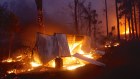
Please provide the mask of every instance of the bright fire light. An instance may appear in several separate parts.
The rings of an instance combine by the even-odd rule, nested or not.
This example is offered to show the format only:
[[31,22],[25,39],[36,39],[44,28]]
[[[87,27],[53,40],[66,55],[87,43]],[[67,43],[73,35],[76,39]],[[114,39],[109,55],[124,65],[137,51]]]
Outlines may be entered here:
[[[78,53],[83,56],[87,58],[94,59],[95,61],[98,57],[98,55],[92,51],[93,52],[84,52],[86,51],[82,50],[83,40],[82,40],[77,42],[75,41],[71,42],[73,43],[68,42],[69,47],[71,55],[70,57],[62,57],[63,61],[63,69],[70,70],[74,70],[80,67],[82,67],[86,65],[87,64],[89,63],[87,62],[72,56],[77,53]],[[39,57],[37,54],[34,54],[34,59],[33,59],[34,61],[26,60],[25,61],[23,60],[27,58],[23,56],[25,55],[20,55],[15,57],[17,58],[13,58],[15,59],[14,61],[12,58],[8,58],[8,59],[1,61],[4,62],[15,62],[19,60],[20,62],[22,59],[23,65],[25,65],[25,68],[18,70],[19,69],[14,69],[6,72],[10,74],[11,73],[18,73],[27,72],[32,70],[36,68],[41,66],[45,66],[55,68],[55,60],[51,60],[50,62],[45,64],[41,64]],[[25,64],[28,63],[27,65]]]
[[20,55],[15,58],[19,59],[17,58],[22,58],[22,55]]
[[[129,33],[129,29],[127,30],[126,31],[126,35],[130,34]],[[125,35],[125,32],[120,33],[124,35]]]
[[10,63],[15,61],[11,58],[8,58],[8,59],[1,61],[4,63],[5,62]]
[[80,67],[85,66],[85,64],[79,64],[77,65],[69,66],[68,65],[67,70],[74,70]]
[[16,73],[16,69],[13,69],[6,72],[9,74],[14,73]]
[[36,62],[32,62],[30,63],[32,67],[38,67],[43,65]]
[[114,46],[116,47],[120,45],[119,43],[115,43]]
[[[85,62],[72,56],[73,57],[66,57],[62,58],[63,60],[63,68],[69,70],[74,70],[80,67],[86,66],[85,65],[89,62]],[[84,52],[82,49],[82,45],[83,41],[77,41],[79,42],[68,43],[71,55],[75,55],[73,54],[78,53],[86,57],[92,59],[96,59],[92,56],[94,55],[90,52]],[[53,67],[54,69],[55,65],[55,61],[53,60],[49,62],[49,67]]]

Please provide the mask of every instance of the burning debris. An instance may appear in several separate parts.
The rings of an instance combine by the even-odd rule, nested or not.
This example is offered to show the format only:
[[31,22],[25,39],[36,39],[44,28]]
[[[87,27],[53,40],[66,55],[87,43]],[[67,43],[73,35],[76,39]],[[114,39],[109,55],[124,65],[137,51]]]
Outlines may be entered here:
[[120,43],[118,42],[113,42],[109,41],[108,43],[107,41],[104,47],[107,48],[116,47],[120,46]]
[[[7,71],[8,74],[14,73],[16,74],[21,73],[34,71],[36,69],[40,67],[39,71],[47,71],[49,67],[50,68],[59,68],[69,70],[73,70],[77,68],[85,66],[85,65],[90,63],[93,64],[100,66],[104,66],[106,65],[102,63],[97,61],[96,60],[101,57],[105,54],[105,52],[97,50],[91,50],[91,48],[87,48],[88,50],[90,52],[86,52],[87,50],[83,50],[83,39],[76,41],[76,37],[74,36],[70,38],[66,38],[66,35],[64,34],[56,34],[51,36],[42,34],[38,34],[36,45],[36,51],[35,48],[31,55],[27,56],[28,55],[18,55],[17,57],[13,58],[9,58],[5,60],[2,61],[2,63],[11,63],[18,62],[21,64],[16,64],[15,67],[14,67]],[[20,66],[19,68],[17,67]]]
[[37,67],[42,66],[42,64],[35,62],[30,62],[31,66],[33,67]]

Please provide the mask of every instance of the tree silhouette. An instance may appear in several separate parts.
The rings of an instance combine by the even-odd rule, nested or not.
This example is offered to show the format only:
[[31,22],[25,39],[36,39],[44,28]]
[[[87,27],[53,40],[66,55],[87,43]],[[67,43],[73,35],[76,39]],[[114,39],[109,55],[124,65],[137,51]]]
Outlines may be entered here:
[[[120,13],[119,17],[120,15],[120,19],[123,15],[124,16],[127,18],[129,27],[129,36],[131,39],[131,35],[134,40],[135,36],[135,32],[136,30],[136,37],[138,37],[137,32],[137,28],[136,15],[136,13],[135,4],[136,6],[135,2],[136,4],[135,0],[121,0],[120,4],[121,4],[119,8]],[[135,30],[134,28],[134,21],[135,23]],[[132,36],[131,33],[131,29],[132,31]],[[133,18],[133,16],[134,16],[134,17]]]
[[19,23],[17,17],[15,16],[16,15],[11,12],[7,10],[1,6],[0,7],[0,28],[2,31],[3,32],[8,34],[9,38],[9,58],[10,56],[10,55],[12,47],[15,34],[16,33],[19,31]]
[[107,4],[107,0],[105,0],[105,6],[106,18],[106,23],[107,35],[107,37],[109,32],[108,31],[108,11]]
[[119,0],[115,0],[116,10],[117,23],[117,31],[118,35],[117,33],[118,37],[118,40],[120,40],[120,32],[119,19],[118,8],[118,4],[120,1]]
[[135,4],[137,9],[138,9],[138,13],[139,17],[138,15],[139,22],[138,20],[139,24],[139,38],[140,36],[140,0],[135,0]]

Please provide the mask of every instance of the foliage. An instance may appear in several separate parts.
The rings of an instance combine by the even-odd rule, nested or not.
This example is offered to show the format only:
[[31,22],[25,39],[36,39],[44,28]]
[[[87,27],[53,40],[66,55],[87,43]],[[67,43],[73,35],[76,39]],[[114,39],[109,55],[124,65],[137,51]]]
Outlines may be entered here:
[[14,32],[18,32],[19,30],[19,23],[17,18],[12,12],[8,11],[4,8],[1,6],[0,7],[0,28],[3,32],[4,31],[11,33]]

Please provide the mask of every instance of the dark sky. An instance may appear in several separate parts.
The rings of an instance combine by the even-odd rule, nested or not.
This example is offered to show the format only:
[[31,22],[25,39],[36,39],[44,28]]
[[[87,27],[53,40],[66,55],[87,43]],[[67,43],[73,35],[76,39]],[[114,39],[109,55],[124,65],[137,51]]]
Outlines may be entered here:
[[[71,24],[72,22],[71,11],[68,7],[69,2],[70,3],[73,3],[73,0],[43,0],[43,10],[45,18],[49,18],[48,17],[57,21],[63,22],[63,23],[67,24]],[[31,23],[36,21],[37,16],[37,12],[35,2],[34,0],[0,0],[0,5],[5,6],[10,10],[14,12],[20,19],[21,22],[24,23]],[[88,2],[92,2],[92,8],[97,10],[97,12],[99,15],[99,19],[103,21],[102,27],[103,26],[105,26],[105,14],[103,10],[105,9],[104,0],[86,0],[87,4]],[[108,11],[109,21],[109,26],[111,26],[116,25],[115,14],[115,7],[114,3],[115,4],[114,0],[107,0],[108,2],[108,9],[109,13]]]

